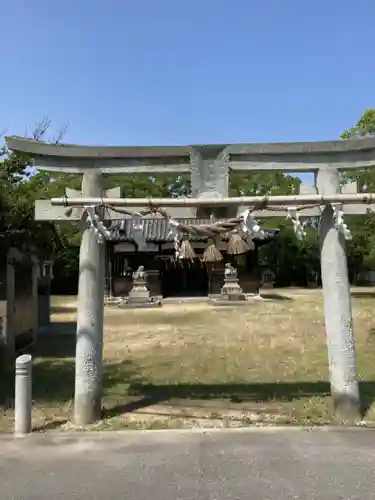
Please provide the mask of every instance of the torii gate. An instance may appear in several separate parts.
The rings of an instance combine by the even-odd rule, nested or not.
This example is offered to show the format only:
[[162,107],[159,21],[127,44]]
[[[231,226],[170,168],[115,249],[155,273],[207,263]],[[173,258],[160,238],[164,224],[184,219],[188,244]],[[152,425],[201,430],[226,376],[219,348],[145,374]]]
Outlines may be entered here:
[[[64,204],[82,207],[75,210],[69,220],[81,219],[83,205],[101,204],[104,196],[116,196],[107,200],[109,204],[135,207],[137,203],[144,207],[149,205],[149,200],[118,199],[118,191],[103,193],[102,174],[121,173],[191,173],[193,199],[180,199],[152,200],[162,205],[175,208],[169,213],[175,217],[186,215],[186,207],[190,208],[190,217],[195,215],[194,207],[235,206],[241,211],[240,205],[252,204],[257,197],[228,198],[229,171],[269,171],[312,172],[316,173],[316,187],[311,190],[303,186],[299,196],[269,197],[268,204],[288,203],[292,205],[320,201],[325,207],[322,214],[319,207],[300,211],[302,216],[322,216],[319,233],[321,250],[321,265],[331,389],[336,412],[345,417],[358,418],[360,413],[359,389],[356,374],[355,347],[344,235],[335,226],[335,213],[329,202],[343,203],[345,214],[364,214],[375,205],[363,206],[364,202],[371,203],[375,197],[355,195],[357,186],[348,185],[340,196],[340,170],[375,167],[375,138],[323,142],[145,147],[93,147],[61,144],[55,145],[18,137],[6,137],[6,144],[10,150],[30,154],[38,169],[68,173],[83,173],[82,190],[78,198],[35,201],[35,216],[37,220],[66,220]],[[104,275],[104,245],[100,245],[91,229],[87,228],[83,232],[81,245],[77,329],[75,398],[74,417],[76,424],[84,425],[101,418]],[[262,217],[286,215],[265,209],[260,212]],[[108,218],[119,219],[120,215],[112,212]]]

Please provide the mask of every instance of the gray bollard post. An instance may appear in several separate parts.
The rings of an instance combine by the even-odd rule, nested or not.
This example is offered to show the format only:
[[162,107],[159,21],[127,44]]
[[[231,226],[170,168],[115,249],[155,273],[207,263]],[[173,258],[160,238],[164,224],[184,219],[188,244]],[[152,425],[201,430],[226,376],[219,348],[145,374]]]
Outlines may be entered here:
[[28,354],[20,355],[16,360],[15,377],[15,422],[14,433],[16,436],[20,436],[31,433],[32,428],[31,421],[32,399],[32,356]]

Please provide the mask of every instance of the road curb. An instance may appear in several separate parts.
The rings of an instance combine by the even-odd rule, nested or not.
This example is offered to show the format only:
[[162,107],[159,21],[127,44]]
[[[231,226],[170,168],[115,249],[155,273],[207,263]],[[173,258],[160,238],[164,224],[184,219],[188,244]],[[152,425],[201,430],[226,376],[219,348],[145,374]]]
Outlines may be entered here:
[[68,441],[75,440],[112,438],[130,436],[133,438],[139,436],[150,436],[182,435],[187,436],[197,434],[203,435],[218,434],[259,433],[281,433],[304,432],[334,432],[338,433],[355,432],[364,432],[375,431],[375,426],[368,426],[364,425],[358,426],[335,426],[331,425],[323,426],[262,426],[254,426],[235,428],[204,428],[182,429],[164,429],[156,430],[152,429],[148,430],[112,430],[102,431],[80,430],[58,431],[36,432],[27,435],[15,437],[13,434],[6,434],[0,435],[0,441],[12,441],[47,440]]

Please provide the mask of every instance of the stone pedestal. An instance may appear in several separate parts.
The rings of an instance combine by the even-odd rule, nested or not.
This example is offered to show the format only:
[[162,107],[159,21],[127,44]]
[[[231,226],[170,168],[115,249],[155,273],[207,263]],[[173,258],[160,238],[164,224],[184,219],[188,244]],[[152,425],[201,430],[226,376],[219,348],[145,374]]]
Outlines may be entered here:
[[145,279],[137,278],[139,279],[134,279],[133,284],[133,286],[129,293],[128,302],[131,303],[142,303],[150,301],[150,293],[146,285],[146,281]]
[[128,296],[125,300],[121,300],[119,307],[124,308],[137,308],[139,307],[144,308],[153,307],[157,307],[161,306],[161,301],[153,297],[150,297],[150,293],[147,286],[147,274],[144,270],[142,265],[133,275],[133,285],[130,291]]
[[246,300],[246,296],[243,292],[238,282],[237,276],[229,276],[225,277],[224,284],[221,290],[221,295],[220,300],[236,301],[242,301]]
[[267,270],[262,273],[261,281],[261,285],[263,289],[273,289],[274,287],[275,279],[275,275],[271,270]]
[[225,264],[224,284],[221,290],[221,295],[214,302],[218,305],[223,305],[246,304],[247,302],[247,298],[239,284],[238,281],[237,271],[229,264]]

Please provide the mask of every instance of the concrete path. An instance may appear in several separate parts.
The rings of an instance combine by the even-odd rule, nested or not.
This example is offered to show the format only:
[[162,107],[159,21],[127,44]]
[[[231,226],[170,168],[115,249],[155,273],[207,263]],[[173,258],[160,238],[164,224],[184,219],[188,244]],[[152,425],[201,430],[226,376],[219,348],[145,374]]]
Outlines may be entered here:
[[0,438],[0,500],[180,500],[287,500],[298,499],[347,500],[375,498],[375,430],[332,430],[260,429],[261,430],[178,431],[72,434],[37,435],[24,439]]

